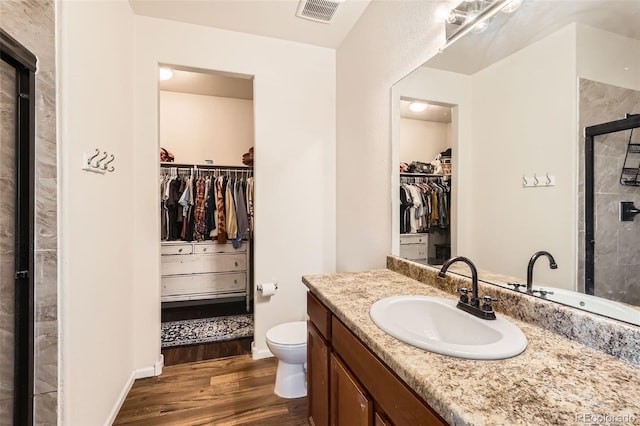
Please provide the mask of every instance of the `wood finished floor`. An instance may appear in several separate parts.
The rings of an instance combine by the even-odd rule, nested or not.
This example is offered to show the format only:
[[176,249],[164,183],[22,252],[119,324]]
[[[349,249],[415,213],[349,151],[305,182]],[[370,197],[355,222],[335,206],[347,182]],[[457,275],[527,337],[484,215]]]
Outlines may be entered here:
[[113,425],[160,425],[183,426],[208,425],[235,426],[244,425],[277,426],[298,426],[307,425],[307,398],[283,399],[273,393],[277,361],[274,357],[255,361],[249,356],[237,356],[228,358],[165,367],[161,376],[136,380]]

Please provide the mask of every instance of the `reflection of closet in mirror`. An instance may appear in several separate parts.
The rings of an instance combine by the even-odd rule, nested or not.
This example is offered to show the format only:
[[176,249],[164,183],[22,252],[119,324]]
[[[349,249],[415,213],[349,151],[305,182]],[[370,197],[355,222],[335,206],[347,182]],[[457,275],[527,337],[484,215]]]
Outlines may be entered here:
[[400,218],[399,222],[400,234],[400,256],[418,262],[432,264],[441,264],[451,256],[450,208],[451,202],[451,156],[452,150],[451,107],[404,97],[400,98],[399,140],[400,176]]
[[[250,352],[253,324],[252,294],[253,168],[254,123],[253,110],[253,79],[249,76],[163,66],[160,73],[159,92],[159,142],[161,149],[160,188],[162,195],[160,240],[161,244],[162,351],[167,365],[246,353]],[[215,337],[206,331],[218,330]]]

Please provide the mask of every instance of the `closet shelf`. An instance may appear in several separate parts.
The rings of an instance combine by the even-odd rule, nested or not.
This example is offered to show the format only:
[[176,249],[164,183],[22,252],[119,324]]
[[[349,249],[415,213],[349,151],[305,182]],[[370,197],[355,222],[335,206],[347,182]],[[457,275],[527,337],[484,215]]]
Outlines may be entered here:
[[251,170],[254,168],[250,166],[233,166],[225,165],[203,164],[184,163],[164,162],[160,162],[161,167],[172,168],[183,168],[214,169],[234,169]]
[[415,176],[420,177],[418,176],[429,177],[446,177],[451,175],[449,174],[434,174],[416,173],[400,173],[400,176]]

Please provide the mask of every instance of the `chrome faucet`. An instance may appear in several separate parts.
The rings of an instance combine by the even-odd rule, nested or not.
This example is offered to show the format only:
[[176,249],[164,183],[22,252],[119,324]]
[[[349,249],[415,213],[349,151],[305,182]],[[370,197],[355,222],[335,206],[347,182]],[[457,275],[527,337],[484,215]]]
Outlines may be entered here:
[[549,259],[549,263],[550,269],[557,269],[558,267],[553,256],[549,252],[545,251],[538,251],[533,255],[529,261],[527,269],[527,275],[526,292],[529,294],[533,294],[533,270],[535,263],[540,256],[545,256]]
[[457,289],[461,294],[457,307],[473,315],[483,319],[497,319],[490,303],[498,300],[487,296],[483,296],[484,303],[480,307],[480,298],[478,294],[478,276],[477,269],[471,260],[462,256],[458,256],[448,259],[442,266],[438,274],[439,278],[444,278],[449,267],[454,263],[459,261],[465,263],[470,267],[472,275],[472,296],[469,300],[468,294],[469,290],[464,288]]

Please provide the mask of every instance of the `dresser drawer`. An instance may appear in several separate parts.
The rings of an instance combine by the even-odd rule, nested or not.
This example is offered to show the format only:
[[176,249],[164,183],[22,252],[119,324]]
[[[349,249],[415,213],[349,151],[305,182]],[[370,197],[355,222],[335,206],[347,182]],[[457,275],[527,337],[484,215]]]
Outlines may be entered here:
[[162,243],[161,246],[161,255],[178,255],[191,254],[193,251],[193,244],[166,244]]
[[234,296],[246,294],[246,273],[224,273],[180,275],[161,277],[161,301],[165,302],[170,301],[193,300],[209,298]]
[[428,238],[428,234],[401,234],[400,237],[400,244],[419,244],[421,243],[426,245]]
[[183,274],[190,274],[220,272],[246,271],[247,265],[247,257],[245,252],[238,254],[194,254],[190,256],[163,256],[161,259],[161,276]]
[[241,246],[237,249],[233,247],[233,245],[229,243],[221,244],[214,242],[208,242],[204,243],[194,243],[194,248],[193,252],[196,254],[229,253],[246,253],[247,244],[243,242]]
[[400,257],[411,260],[425,260],[427,256],[427,248],[426,244],[405,244],[400,246]]

